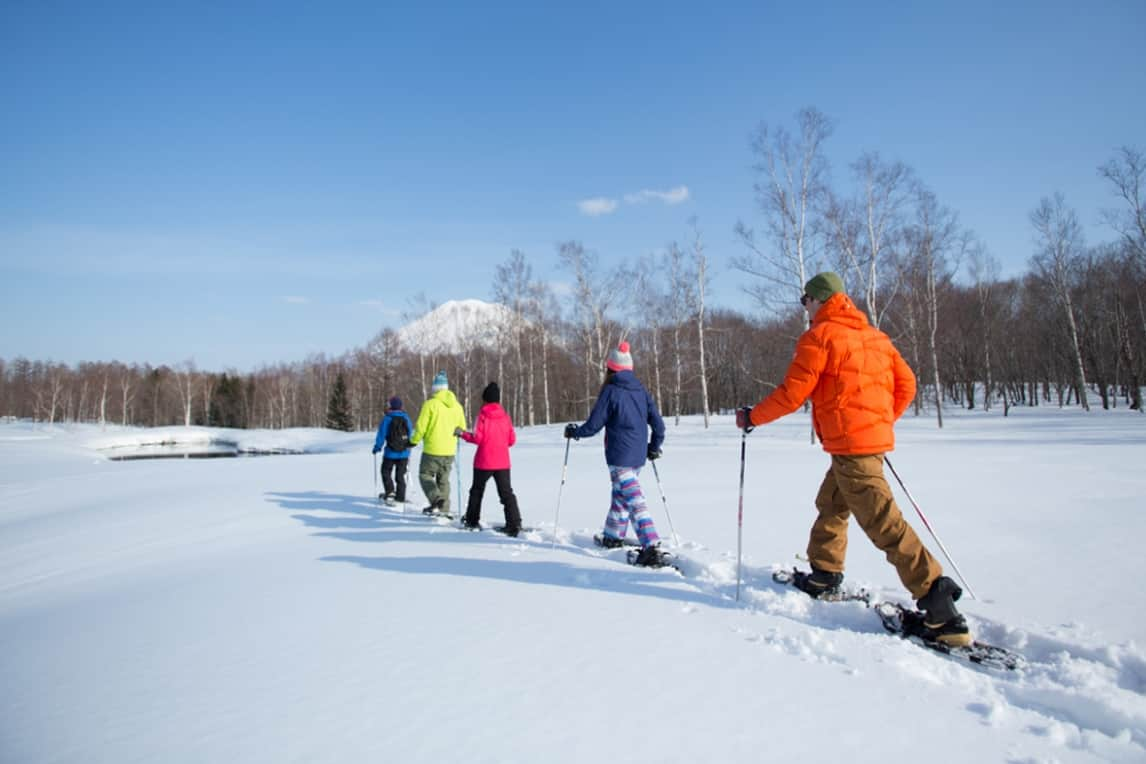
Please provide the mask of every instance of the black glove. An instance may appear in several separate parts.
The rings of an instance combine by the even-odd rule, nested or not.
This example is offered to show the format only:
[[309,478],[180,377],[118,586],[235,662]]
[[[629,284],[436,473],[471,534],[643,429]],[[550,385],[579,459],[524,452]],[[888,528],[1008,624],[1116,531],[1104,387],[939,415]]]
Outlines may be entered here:
[[751,407],[746,406],[736,409],[736,425],[746,433],[750,432],[754,429],[754,425],[751,424],[750,417]]
[[571,423],[566,425],[564,432],[564,437],[567,439],[575,438],[577,436],[575,434],[578,427],[576,424]]
[[647,451],[647,458],[650,460],[656,460],[662,456],[662,451],[654,447],[650,444]]
[[378,454],[381,449],[377,446],[372,447],[372,454]]

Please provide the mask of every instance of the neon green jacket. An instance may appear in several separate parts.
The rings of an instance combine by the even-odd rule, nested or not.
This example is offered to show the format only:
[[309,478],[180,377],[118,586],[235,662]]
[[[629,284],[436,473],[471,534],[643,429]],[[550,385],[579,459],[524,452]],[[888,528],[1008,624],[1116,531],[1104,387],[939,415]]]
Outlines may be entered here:
[[455,428],[467,429],[464,410],[451,390],[443,389],[431,396],[423,405],[419,413],[414,432],[410,440],[411,444],[415,445],[423,441],[423,453],[436,456],[455,456],[457,449],[457,438],[454,434]]

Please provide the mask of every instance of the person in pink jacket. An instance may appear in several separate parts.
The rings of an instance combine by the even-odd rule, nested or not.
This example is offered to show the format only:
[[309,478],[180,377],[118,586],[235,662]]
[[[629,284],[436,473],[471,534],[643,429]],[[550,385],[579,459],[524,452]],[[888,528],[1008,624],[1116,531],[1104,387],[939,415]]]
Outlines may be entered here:
[[516,498],[511,486],[509,448],[515,444],[516,436],[510,416],[500,405],[500,389],[496,382],[490,382],[482,392],[483,405],[478,416],[472,433],[459,428],[454,433],[467,442],[478,445],[474,459],[473,482],[469,494],[467,509],[463,522],[464,527],[475,530],[480,528],[480,512],[486,484],[490,478],[494,479],[505,516],[506,526],[497,529],[510,536],[517,536],[521,529],[521,518]]

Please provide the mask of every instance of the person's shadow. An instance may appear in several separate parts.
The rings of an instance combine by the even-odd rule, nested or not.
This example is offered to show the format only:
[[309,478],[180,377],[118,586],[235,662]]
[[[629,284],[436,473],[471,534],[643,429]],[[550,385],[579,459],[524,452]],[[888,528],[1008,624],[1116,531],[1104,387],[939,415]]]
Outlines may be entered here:
[[[555,559],[525,560],[475,559],[445,554],[431,556],[363,555],[335,555],[320,557],[319,561],[356,564],[365,569],[419,575],[447,575],[477,577],[522,583],[624,593],[720,607],[731,606],[724,599],[687,587],[676,586],[682,578],[667,571],[633,567],[619,561],[616,572],[577,565]],[[525,545],[542,550],[554,557],[561,552],[564,558],[571,552],[582,558],[601,559],[601,551],[567,543],[550,553],[551,541],[537,541],[523,537],[509,538],[491,531],[469,532],[422,514],[380,505],[370,498],[317,491],[295,493],[267,492],[268,500],[293,513],[292,517],[315,531],[314,535],[367,544],[426,543],[450,546],[457,544]]]

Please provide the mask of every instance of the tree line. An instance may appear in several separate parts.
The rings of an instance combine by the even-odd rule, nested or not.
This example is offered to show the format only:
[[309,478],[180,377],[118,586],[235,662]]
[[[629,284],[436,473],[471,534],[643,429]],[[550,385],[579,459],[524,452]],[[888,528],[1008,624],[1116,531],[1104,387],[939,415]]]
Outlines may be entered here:
[[[46,422],[89,422],[139,426],[196,425],[243,428],[334,427],[356,431],[374,429],[394,394],[416,411],[438,369],[446,371],[471,420],[480,406],[480,391],[489,380],[499,380],[503,404],[520,426],[584,419],[597,395],[608,351],[622,338],[631,342],[637,370],[667,417],[718,412],[755,402],[781,381],[806,320],[798,301],[806,280],[821,269],[837,270],[868,320],[890,334],[920,379],[914,413],[934,415],[940,427],[947,407],[994,409],[1042,405],[1142,409],[1141,388],[1146,368],[1146,220],[1141,196],[1146,160],[1138,149],[1124,147],[1096,170],[1111,188],[1112,208],[1101,211],[1113,238],[1091,247],[1084,242],[1078,216],[1061,193],[1039,200],[1025,221],[1036,243],[1025,275],[1001,280],[998,261],[909,168],[869,152],[851,164],[851,189],[833,188],[823,149],[834,129],[830,120],[813,108],[797,113],[795,132],[762,123],[753,141],[759,226],[736,225],[744,249],[733,261],[761,312],[753,314],[708,306],[711,268],[702,232],[694,219],[680,240],[632,262],[606,268],[598,254],[577,241],[559,243],[554,257],[573,287],[562,299],[534,275],[525,253],[516,250],[494,268],[491,290],[502,316],[450,346],[438,340],[432,322],[421,321],[420,337],[383,329],[364,346],[335,358],[318,355],[249,372],[199,370],[191,360],[175,366],[86,361],[74,366],[26,358],[0,359],[0,416]],[[405,319],[425,318],[437,307],[421,295]]]

